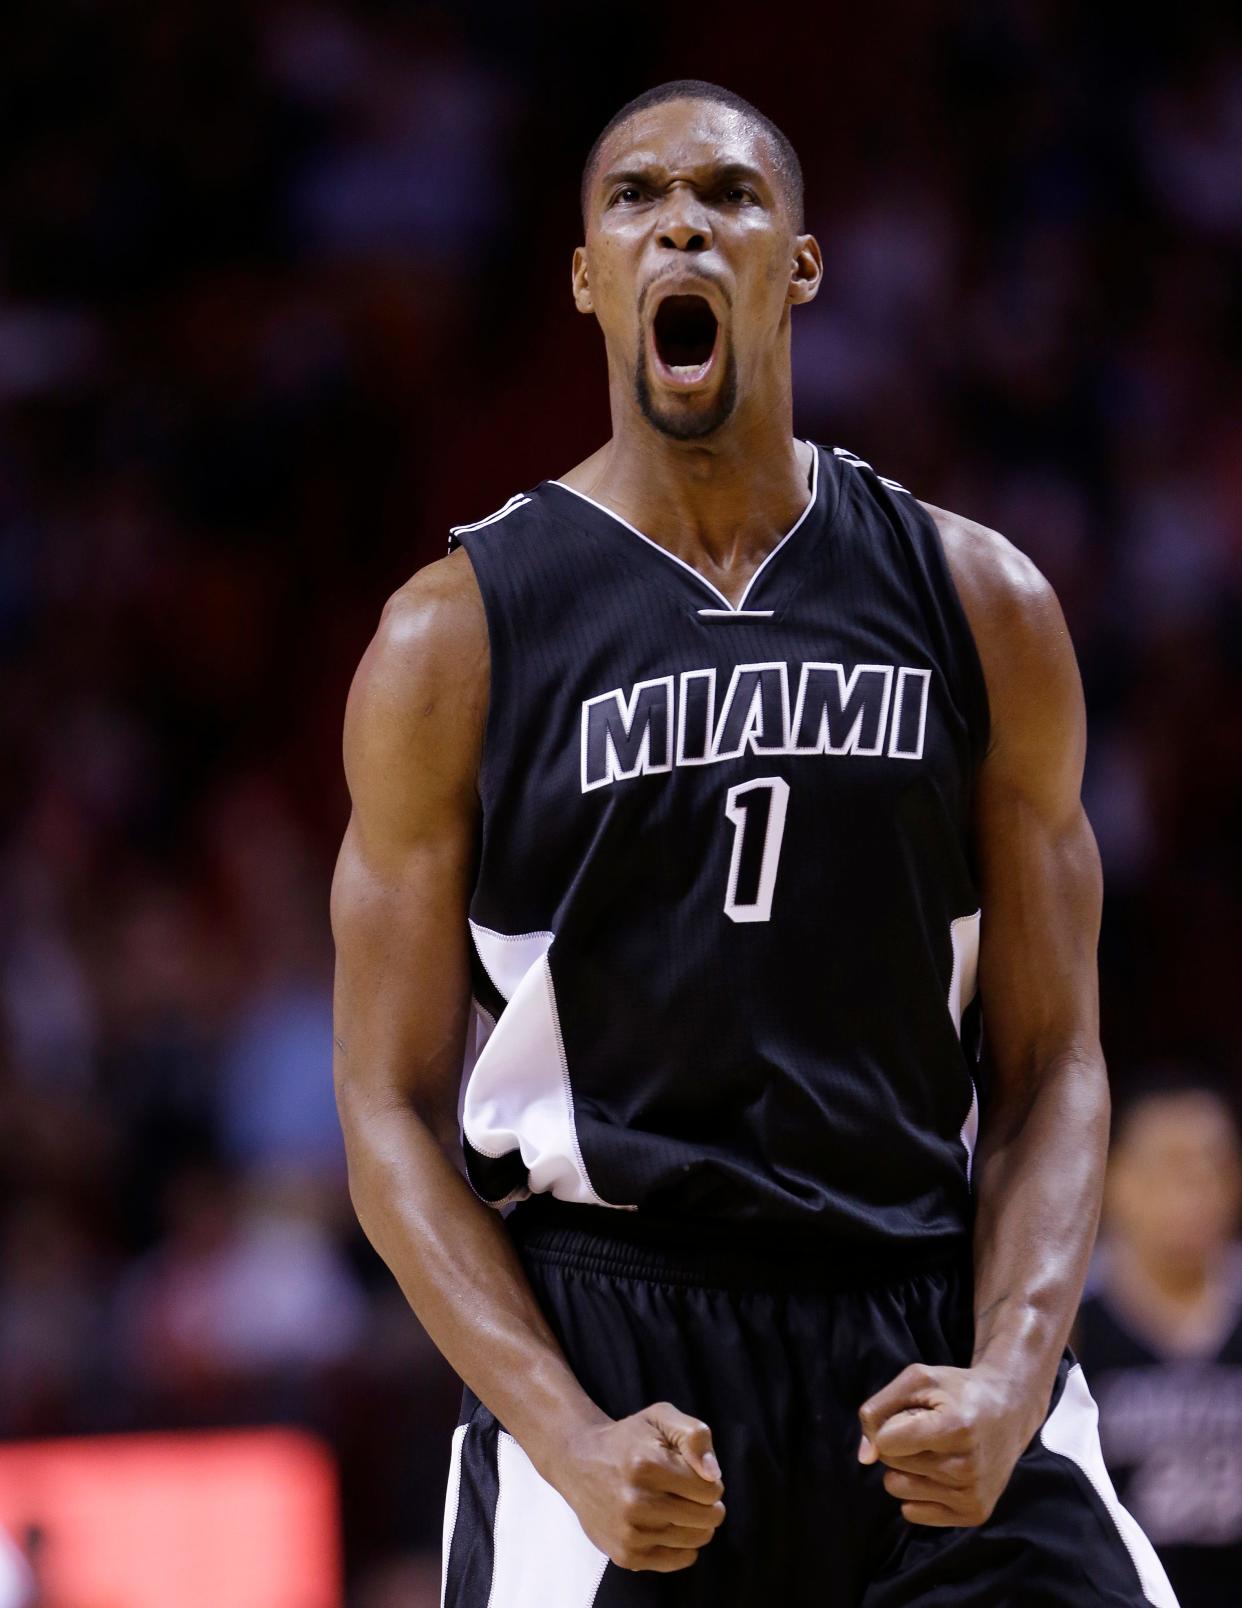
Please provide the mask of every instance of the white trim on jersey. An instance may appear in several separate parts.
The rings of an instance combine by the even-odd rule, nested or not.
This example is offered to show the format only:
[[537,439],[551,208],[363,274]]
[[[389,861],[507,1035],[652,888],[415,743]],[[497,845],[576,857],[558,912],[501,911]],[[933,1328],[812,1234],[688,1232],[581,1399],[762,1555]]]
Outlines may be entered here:
[[[971,914],[956,918],[950,922],[950,937],[952,953],[952,968],[947,1004],[954,1027],[960,1039],[963,1014],[974,998],[977,988],[977,974],[981,924],[981,909]],[[970,1082],[971,1100],[959,1134],[966,1153],[967,1183],[971,1182],[979,1125],[979,1110],[977,1089],[972,1078]]]
[[471,919],[469,925],[479,957],[488,976],[504,1000],[510,1000],[522,979],[534,963],[546,953],[554,937],[552,931],[538,931],[520,934],[504,934],[483,926]]
[[480,529],[502,519],[531,500],[527,494],[517,493],[512,496],[502,507],[486,517],[475,522],[450,526],[450,534],[456,535]]
[[902,492],[906,495],[912,495],[902,484],[886,477],[879,475],[868,461],[862,459],[851,451],[842,447],[834,447],[832,451],[836,457],[854,467],[868,470],[875,474],[878,481],[889,489]]
[[979,1125],[979,1109],[977,1088],[972,1077],[970,1081],[971,1095],[970,1106],[959,1133],[960,1140],[966,1152],[966,1176],[968,1185],[972,1184],[973,1159],[977,1144]]
[[775,557],[790,540],[805,521],[815,505],[818,492],[819,464],[819,453],[809,441],[812,452],[812,469],[809,499],[792,527],[768,553],[751,576],[736,607],[735,612],[743,611],[748,597],[762,574]]
[[517,1200],[529,1193],[549,1192],[561,1200],[633,1210],[633,1206],[605,1201],[593,1190],[577,1135],[572,1092],[548,955],[553,933],[504,934],[470,923],[483,966],[508,1002],[486,1040],[467,1079],[462,1104],[462,1130],[472,1149],[493,1160],[519,1151],[527,1173],[527,1185],[507,1198]]
[[952,950],[952,969],[948,997],[948,1010],[960,1039],[962,1016],[975,996],[977,985],[977,970],[981,923],[981,909],[972,914],[960,916],[950,922],[950,938]]
[[1098,1431],[1098,1409],[1090,1393],[1080,1364],[1070,1368],[1060,1399],[1041,1429],[1040,1440],[1046,1449],[1074,1463],[1087,1477],[1109,1514],[1135,1566],[1144,1596],[1156,1608],[1179,1608],[1172,1587],[1152,1545],[1132,1515],[1121,1505],[1104,1462]]
[[647,536],[614,511],[602,503],[562,481],[554,480],[549,483],[555,485],[597,508],[635,536],[691,575],[725,605],[722,612],[735,613],[728,599],[701,572],[665,547]]
[[719,600],[723,606],[721,610],[701,611],[715,614],[768,613],[772,611],[746,611],[745,602],[760,575],[775,555],[791,538],[814,508],[817,496],[819,469],[819,454],[812,443],[806,442],[813,452],[810,494],[807,502],[794,524],[766,556],[752,575],[737,606],[732,605],[724,594],[696,568],[661,544],[653,540],[606,505],[560,480],[549,481],[595,507],[689,574]]

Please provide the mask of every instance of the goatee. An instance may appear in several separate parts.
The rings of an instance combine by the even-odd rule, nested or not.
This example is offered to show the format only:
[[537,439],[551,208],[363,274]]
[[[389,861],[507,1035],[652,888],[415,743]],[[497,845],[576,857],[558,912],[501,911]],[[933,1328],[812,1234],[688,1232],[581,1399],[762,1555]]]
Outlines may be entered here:
[[635,397],[644,418],[656,429],[670,438],[681,440],[693,440],[709,435],[718,429],[729,419],[736,405],[737,387],[736,366],[732,350],[727,357],[724,377],[713,405],[706,412],[693,415],[673,415],[659,411],[651,392],[645,357],[640,359],[635,371]]

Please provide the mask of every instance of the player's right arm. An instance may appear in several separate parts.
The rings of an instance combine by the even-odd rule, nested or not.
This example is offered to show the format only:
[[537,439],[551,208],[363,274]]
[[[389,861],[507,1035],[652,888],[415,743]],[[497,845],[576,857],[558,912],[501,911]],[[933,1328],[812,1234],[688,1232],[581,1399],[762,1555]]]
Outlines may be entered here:
[[353,808],[334,875],[331,909],[336,952],[334,1073],[353,1202],[363,1229],[393,1273],[419,1319],[453,1368],[524,1449],[536,1468],[570,1502],[590,1539],[623,1568],[670,1571],[691,1565],[723,1517],[722,1489],[707,1427],[664,1402],[615,1422],[579,1386],[534,1296],[500,1216],[476,1197],[450,1157],[459,1154],[457,1100],[470,996],[467,908],[475,869],[480,812],[477,782],[488,696],[488,644],[481,597],[464,552],[429,566],[390,599],[352,684],[345,717],[344,761]]

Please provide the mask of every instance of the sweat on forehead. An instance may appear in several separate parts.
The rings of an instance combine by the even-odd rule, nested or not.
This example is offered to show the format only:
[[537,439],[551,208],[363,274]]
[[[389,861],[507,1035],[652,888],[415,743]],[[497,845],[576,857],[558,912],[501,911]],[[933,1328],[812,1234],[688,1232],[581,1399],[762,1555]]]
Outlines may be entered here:
[[[799,233],[803,226],[803,181],[800,163],[794,148],[782,131],[749,102],[723,87],[696,80],[678,80],[655,87],[627,103],[610,119],[593,144],[584,165],[581,192],[584,221],[591,209],[591,192],[599,172],[602,157],[607,154],[610,164],[619,156],[620,132],[635,134],[641,144],[643,158],[658,164],[664,156],[660,148],[661,122],[657,109],[673,102],[690,102],[707,115],[694,121],[710,139],[714,127],[721,141],[720,159],[748,161],[771,174],[774,188],[784,196],[793,228]],[[641,118],[638,128],[629,126]]]

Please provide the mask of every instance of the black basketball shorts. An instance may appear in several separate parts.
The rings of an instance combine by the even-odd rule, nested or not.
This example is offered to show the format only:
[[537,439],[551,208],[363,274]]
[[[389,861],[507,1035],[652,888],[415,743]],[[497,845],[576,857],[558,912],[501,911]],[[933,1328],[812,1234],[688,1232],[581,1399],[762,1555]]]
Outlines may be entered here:
[[939,1529],[910,1525],[882,1485],[883,1468],[858,1464],[859,1405],[911,1363],[965,1365],[972,1349],[969,1262],[961,1254],[899,1273],[825,1265],[824,1254],[789,1256],[753,1241],[747,1248],[630,1214],[539,1199],[515,1208],[508,1226],[536,1293],[579,1381],[604,1411],[619,1419],[663,1399],[710,1425],[725,1487],[726,1519],[691,1567],[672,1574],[621,1570],[590,1542],[563,1497],[537,1473],[518,1444],[468,1389],[454,1438],[444,1530],[444,1608],[1067,1608],[1176,1608],[1175,1598],[1150,1543],[1118,1502],[1101,1459],[1093,1399],[1071,1354],[1062,1359],[1047,1420],[1024,1454],[990,1520],[976,1528]]

